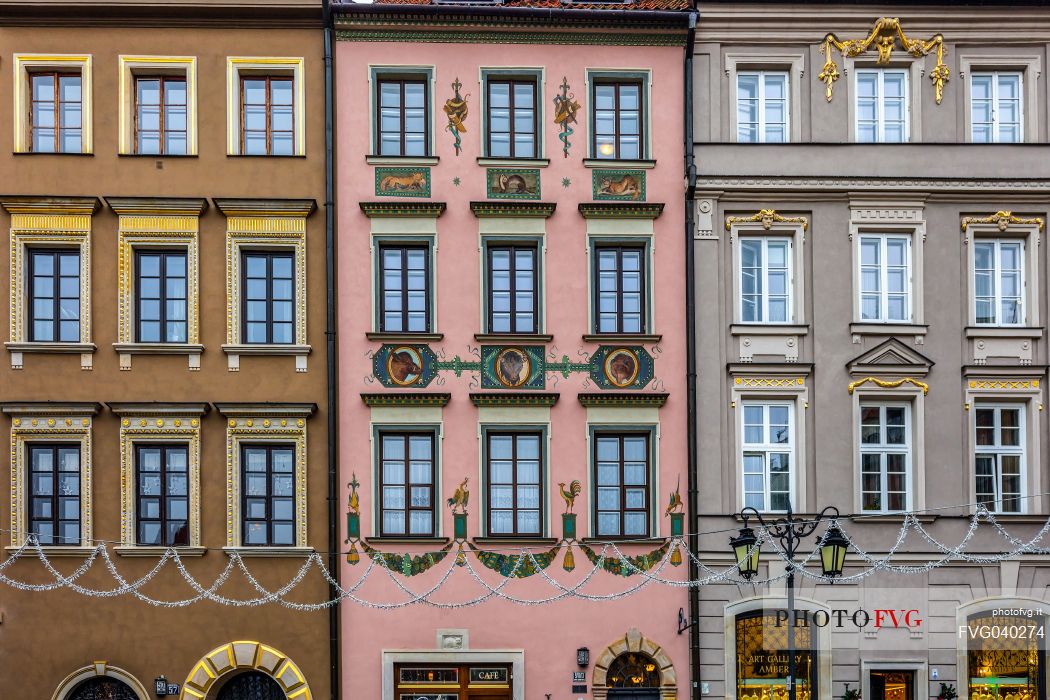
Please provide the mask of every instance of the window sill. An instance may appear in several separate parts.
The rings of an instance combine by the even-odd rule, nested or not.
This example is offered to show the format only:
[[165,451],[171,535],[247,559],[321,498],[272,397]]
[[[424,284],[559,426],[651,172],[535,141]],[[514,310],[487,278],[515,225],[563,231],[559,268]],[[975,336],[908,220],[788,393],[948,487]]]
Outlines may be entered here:
[[627,160],[615,159],[585,158],[583,164],[585,168],[628,168],[651,169],[656,167],[657,161],[648,159]]
[[198,158],[198,153],[174,154],[156,154],[134,153],[118,153],[118,156],[122,158],[130,158],[153,159],[159,160],[166,159],[179,159]]
[[559,538],[530,536],[524,537],[485,536],[472,538],[472,542],[481,545],[496,545],[530,547],[537,547],[541,546],[550,547],[560,542]]
[[[869,513],[861,511],[850,516],[843,516],[841,520],[848,520],[852,523],[861,524],[869,522],[874,523],[900,523],[905,514],[904,512],[894,513],[879,513],[875,512]],[[915,519],[922,523],[931,523],[937,520],[939,516],[934,514],[915,514]]]
[[405,333],[385,332],[366,332],[366,338],[371,341],[386,342],[435,342],[444,339],[444,333],[419,333],[409,332]]
[[249,558],[265,557],[278,558],[301,557],[315,553],[314,547],[293,547],[261,546],[256,547],[248,546],[223,547],[223,551],[228,555],[237,554],[242,557]]
[[94,156],[93,152],[45,152],[23,151],[14,151],[13,154],[17,156],[73,156],[71,157]]
[[[95,551],[95,547],[87,546],[42,546],[43,550],[48,557],[86,557],[90,555]],[[26,557],[39,558],[35,548],[23,550],[22,556]],[[5,549],[9,555],[14,555],[20,548],[16,546],[7,546]]]
[[579,542],[588,546],[601,545],[614,545],[621,547],[635,545],[643,545],[664,544],[668,539],[652,537],[640,538],[625,537],[621,538],[599,537],[585,537]]
[[153,546],[122,546],[115,547],[113,551],[120,556],[131,557],[158,557],[162,556],[170,549],[176,551],[181,558],[194,557],[200,557],[205,555],[207,548],[202,546],[179,546],[175,547]]
[[586,334],[581,337],[583,341],[589,343],[604,343],[611,342],[628,343],[632,342],[639,343],[659,343],[662,339],[662,334]]
[[292,154],[255,154],[233,153],[226,153],[228,158],[261,159],[271,158],[274,159],[306,159],[306,153]]
[[476,333],[473,338],[478,342],[501,343],[508,343],[512,344],[517,342],[526,343],[543,343],[550,342],[554,339],[552,334],[529,334],[523,333],[519,334],[501,333]]
[[[1015,524],[1025,524],[1042,525],[1046,523],[1047,519],[1047,515],[1038,515],[1030,513],[993,513],[994,517],[999,521],[1008,521]],[[972,517],[973,511],[965,517]]]
[[858,335],[880,335],[884,336],[895,335],[927,335],[929,326],[926,324],[902,323],[852,322],[849,328],[851,334]]
[[506,158],[484,157],[477,157],[477,165],[491,167],[519,167],[546,168],[550,163],[550,159],[544,158]]
[[978,326],[970,326],[965,329],[966,338],[984,337],[999,338],[1041,338],[1046,330],[1042,327]]
[[809,324],[765,324],[735,323],[730,326],[730,333],[735,336],[738,335],[808,335]]
[[368,545],[382,544],[405,545],[418,545],[422,544],[431,545],[445,545],[449,543],[450,539],[446,537],[410,537],[388,536],[377,536],[375,537],[368,537],[364,540]]
[[5,346],[10,354],[11,369],[21,370],[23,366],[23,355],[27,353],[54,354],[79,354],[81,359],[81,370],[92,370],[92,357],[97,348],[94,343],[50,342],[6,342]]
[[365,158],[367,164],[371,165],[388,166],[433,166],[439,164],[439,157],[433,156],[391,156],[367,155]]
[[307,358],[313,348],[309,345],[259,344],[223,344],[221,349],[227,354],[228,370],[232,372],[240,370],[240,355],[275,356],[295,356],[295,372],[307,372]]
[[114,343],[113,347],[118,353],[152,355],[162,355],[201,354],[205,347],[200,344],[172,343]]

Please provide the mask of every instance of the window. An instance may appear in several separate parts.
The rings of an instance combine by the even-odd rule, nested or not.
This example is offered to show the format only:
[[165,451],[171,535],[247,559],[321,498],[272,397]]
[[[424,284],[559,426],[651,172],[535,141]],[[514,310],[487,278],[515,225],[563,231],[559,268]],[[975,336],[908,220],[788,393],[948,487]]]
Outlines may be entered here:
[[488,333],[538,333],[537,301],[538,297],[537,248],[533,245],[496,245],[487,247],[488,259]]
[[81,445],[77,443],[65,443],[48,444],[30,443],[27,448],[30,473],[30,492],[28,520],[28,533],[36,535],[41,545],[79,546],[81,542]]
[[259,76],[241,76],[241,155],[293,155],[295,151],[295,114],[294,81],[293,77]]
[[1024,243],[1018,240],[985,239],[974,242],[974,280],[975,322],[979,325],[1004,326],[1022,325],[1026,322],[1023,291]]
[[861,499],[863,511],[888,512],[910,509],[909,498],[910,446],[909,411],[907,405],[888,405],[862,404],[860,410],[861,423],[860,433]]
[[380,536],[435,536],[435,480],[434,435],[430,433],[383,433],[381,437],[381,459],[380,484],[382,503],[380,518]]
[[294,255],[290,252],[273,252],[253,251],[243,253],[242,266],[244,277],[244,318],[243,335],[245,343],[272,344],[292,344],[294,340],[294,263]]
[[646,328],[645,267],[645,248],[641,246],[611,246],[601,245],[594,250],[597,261],[595,272],[595,323],[596,333],[644,333]]
[[135,251],[137,343],[187,343],[187,256],[185,251],[156,251],[147,249]]
[[537,148],[536,81],[528,79],[488,79],[486,83],[488,112],[487,116],[488,156],[499,158],[538,158]]
[[989,511],[1000,513],[1019,513],[1024,510],[1022,502],[1025,462],[1024,409],[1023,405],[1007,406],[978,405],[975,410],[975,445],[976,491],[977,501],[987,507]]
[[972,141],[976,143],[1018,143],[1023,141],[1023,124],[1022,77],[1020,72],[984,72],[971,74],[971,117]]
[[29,287],[28,294],[30,311],[29,342],[79,342],[81,338],[80,321],[80,255],[77,250],[43,250],[29,249]]
[[596,434],[594,442],[594,459],[596,472],[595,535],[599,537],[648,537],[651,517],[649,434]]
[[856,141],[867,143],[884,142],[908,142],[908,82],[907,71],[892,69],[857,69],[856,74]]
[[742,450],[744,506],[754,508],[760,511],[786,511],[791,502],[794,480],[794,440],[793,407],[791,403],[746,403],[743,407],[743,423]]
[[429,101],[427,81],[423,79],[396,79],[384,78],[378,80],[377,118],[378,154],[382,156],[429,156]]
[[592,98],[593,135],[592,150],[595,158],[627,160],[644,158],[643,129],[642,81],[614,82],[601,80],[594,83]]
[[64,72],[34,72],[29,74],[31,107],[29,120],[31,151],[39,153],[82,153],[82,78],[80,73]]
[[242,445],[242,483],[243,495],[242,512],[243,524],[242,537],[244,546],[295,546],[295,490],[294,486],[295,468],[294,446],[277,444],[273,445]]
[[381,330],[385,332],[430,332],[430,321],[429,279],[430,275],[429,248],[425,245],[380,246],[381,269],[380,320]]
[[544,501],[542,489],[542,463],[541,452],[542,432],[516,432],[512,433],[488,433],[486,439],[486,470],[488,494],[488,535],[493,536],[540,536],[543,530],[542,517],[544,510]]
[[141,77],[135,76],[135,132],[136,154],[186,155],[188,151],[188,109],[186,77]]
[[737,141],[742,142],[763,142],[776,143],[789,141],[789,133],[788,72],[767,72],[759,71],[737,73],[737,122],[738,128]]
[[136,472],[136,544],[147,546],[186,546],[190,544],[189,523],[189,461],[188,448],[184,445],[139,444],[135,450]]
[[893,235],[863,235],[860,240],[860,311],[862,320],[872,322],[911,322],[912,314],[910,294],[911,282],[911,262],[910,237]]
[[784,238],[749,237],[740,239],[741,320],[746,323],[786,323],[792,321],[791,278],[791,240]]

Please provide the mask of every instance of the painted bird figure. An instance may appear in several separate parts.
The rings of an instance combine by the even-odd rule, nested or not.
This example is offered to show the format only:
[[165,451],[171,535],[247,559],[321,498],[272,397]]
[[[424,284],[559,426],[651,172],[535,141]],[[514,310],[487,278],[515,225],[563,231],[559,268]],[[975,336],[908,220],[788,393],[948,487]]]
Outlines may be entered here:
[[452,497],[447,499],[447,503],[454,514],[459,508],[462,513],[466,514],[466,510],[469,500],[469,491],[467,487],[469,479],[469,477],[465,477],[458,487],[456,488]]
[[580,494],[582,489],[581,484],[578,480],[573,480],[569,485],[568,489],[565,488],[565,483],[560,481],[559,485],[560,493],[566,504],[566,513],[571,513],[574,503],[576,497]]
[[680,476],[674,492],[670,492],[669,503],[665,511],[665,516],[677,512],[684,507],[680,494]]

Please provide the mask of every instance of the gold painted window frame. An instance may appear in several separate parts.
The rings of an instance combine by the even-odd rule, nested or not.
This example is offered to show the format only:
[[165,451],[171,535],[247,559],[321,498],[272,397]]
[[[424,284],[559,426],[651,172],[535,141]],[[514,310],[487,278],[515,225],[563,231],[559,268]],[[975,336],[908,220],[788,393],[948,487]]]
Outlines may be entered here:
[[294,156],[305,156],[305,80],[304,67],[305,59],[301,57],[227,57],[227,155],[241,156],[241,111],[240,80],[243,75],[264,75],[289,76],[293,78],[295,103],[293,115],[294,123]]
[[247,443],[291,443],[295,445],[295,545],[292,549],[305,549],[309,547],[307,537],[307,436],[305,416],[288,414],[276,410],[272,413],[230,416],[227,420],[227,453],[226,457],[227,487],[227,539],[226,546],[243,554],[265,554],[290,548],[277,546],[246,546],[242,545],[241,464],[241,445]]
[[[185,156],[194,156],[198,154],[197,105],[197,58],[192,56],[163,56],[119,55],[119,135],[118,154],[123,155],[136,155],[134,120],[135,102],[135,77],[158,74],[167,75],[183,75],[186,81],[187,125],[187,151]],[[154,154],[157,158],[178,157],[165,154]]]
[[10,446],[11,483],[10,514],[10,548],[21,547],[28,535],[26,519],[26,507],[29,490],[26,451],[29,443],[62,443],[80,444],[80,544],[47,546],[47,551],[59,554],[66,552],[75,553],[84,550],[90,550],[93,539],[92,468],[92,433],[93,421],[90,416],[65,413],[58,415],[39,413],[12,416]]
[[13,60],[14,76],[14,97],[13,101],[14,115],[14,152],[19,153],[32,153],[28,122],[30,100],[29,73],[41,69],[74,70],[79,71],[81,75],[81,153],[90,155],[93,151],[92,84],[92,55],[23,53],[15,55]]
[[[157,551],[167,550],[166,546],[139,545],[137,541],[136,514],[137,491],[135,473],[135,447],[152,443],[171,444],[183,444],[187,446],[188,460],[188,487],[189,505],[188,518],[190,531],[188,548],[201,548],[200,510],[201,498],[200,473],[201,451],[201,416],[177,414],[173,411],[170,415],[134,415],[121,417],[120,434],[121,460],[121,536],[122,547],[117,552],[122,554],[135,553],[137,549]],[[177,547],[181,551],[187,547]]]

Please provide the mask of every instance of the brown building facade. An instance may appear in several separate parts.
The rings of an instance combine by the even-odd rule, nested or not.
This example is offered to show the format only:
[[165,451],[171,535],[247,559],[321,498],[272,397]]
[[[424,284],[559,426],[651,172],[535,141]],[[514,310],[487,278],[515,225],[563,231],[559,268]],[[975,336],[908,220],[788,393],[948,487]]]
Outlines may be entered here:
[[[320,3],[288,0],[276,3],[74,3],[72,7],[18,2],[0,3],[0,201],[1,257],[0,322],[7,332],[0,370],[0,429],[11,441],[0,460],[0,522],[4,563],[33,534],[58,570],[73,573],[102,542],[119,574],[131,582],[150,575],[166,548],[175,546],[189,575],[207,589],[238,553],[260,585],[273,590],[293,578],[313,551],[324,556],[328,548],[325,311],[325,174],[323,33]],[[256,608],[206,602],[166,608],[126,595],[92,597],[68,589],[40,592],[0,588],[0,697],[72,699],[155,697],[155,680],[164,677],[182,698],[330,698],[329,613],[295,611],[275,603]],[[198,595],[170,560],[138,591],[155,601],[180,602]],[[54,580],[33,551],[2,570],[9,578],[31,584]],[[313,603],[330,597],[324,578],[313,570],[286,598]],[[99,554],[77,583],[102,592],[118,585]],[[258,598],[260,594],[236,568],[216,594],[238,600]]]

